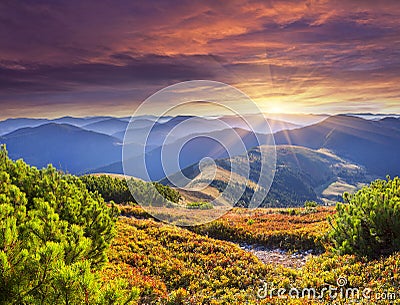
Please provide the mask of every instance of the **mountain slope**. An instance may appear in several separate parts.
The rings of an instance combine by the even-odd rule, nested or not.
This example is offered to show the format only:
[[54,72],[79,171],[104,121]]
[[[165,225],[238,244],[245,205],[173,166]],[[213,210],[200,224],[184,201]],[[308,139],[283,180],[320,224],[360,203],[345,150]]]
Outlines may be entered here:
[[379,121],[385,128],[393,129],[400,132],[400,118],[388,117],[384,118]]
[[26,162],[40,168],[46,166],[49,162],[58,168],[71,173],[82,173],[105,164],[110,164],[120,159],[121,153],[121,147],[118,140],[109,136],[85,130],[72,125],[51,123],[37,127],[20,129],[4,136],[0,137],[0,143],[6,144],[9,151],[9,155],[13,159],[23,158]]
[[63,124],[67,124],[79,127],[81,127],[85,125],[91,124],[104,120],[109,119],[112,117],[101,116],[81,117],[77,117],[65,116],[63,117],[62,117],[51,120],[51,122],[56,123]]
[[0,136],[3,135],[7,134],[21,128],[32,127],[36,127],[45,124],[49,122],[49,120],[45,119],[39,119],[21,118],[17,118],[15,119],[8,119],[0,122]]
[[[189,166],[198,162],[205,157],[210,157],[214,159],[225,158],[229,156],[228,152],[236,152],[235,155],[243,154],[248,150],[254,147],[267,143],[271,140],[272,135],[257,135],[247,130],[237,128],[233,129],[215,131],[210,133],[205,136],[196,133],[176,139],[162,147],[160,146],[156,147],[152,146],[146,147],[146,157],[147,170],[151,180],[159,180],[170,174],[177,172],[177,170],[168,170],[168,165],[173,163],[177,159],[181,169]],[[138,172],[133,166],[141,162],[142,155],[139,150],[135,152],[135,148],[131,148],[130,152],[133,156],[127,159],[128,163],[132,165],[132,171],[125,174],[147,180],[144,173]],[[122,174],[122,162],[118,161],[113,164],[102,166],[91,172],[109,172],[118,174]],[[167,168],[163,168],[161,160],[162,153]],[[222,146],[216,139],[222,139],[226,147]],[[174,150],[178,147],[181,147],[179,154]],[[231,139],[234,132],[238,137]],[[150,142],[152,142],[153,136],[150,136]],[[156,132],[156,135],[161,135]]]
[[124,132],[128,125],[128,122],[115,118],[107,118],[107,119],[84,125],[81,127],[87,130],[105,134],[110,135],[114,134],[118,132]]
[[[217,118],[213,118],[189,116],[176,116],[166,121],[162,120],[155,123],[147,119],[141,118],[135,119],[134,126],[137,132],[148,132],[148,128],[152,126],[152,128],[148,142],[154,145],[161,146],[167,135],[171,132],[173,128],[184,122],[185,122],[185,128],[177,128],[168,136],[172,136],[176,139],[189,136],[195,133],[210,133],[227,129],[241,129],[251,131],[251,129],[241,116],[225,116]],[[299,125],[279,120],[267,119],[270,129],[268,129],[264,118],[260,118],[260,116],[251,116],[249,115],[244,117],[255,128],[254,132],[259,133],[274,133],[283,130],[299,128]],[[112,135],[122,139],[125,134],[125,130],[117,132]],[[92,129],[96,131],[101,131],[99,130]],[[107,134],[113,134],[108,132],[107,132]]]
[[362,165],[366,168],[369,173],[383,177],[388,174],[391,175],[400,175],[400,164],[398,161],[398,153],[400,150],[400,134],[396,126],[385,121],[374,121],[348,116],[341,115],[329,118],[317,124],[294,130],[278,132],[274,135],[277,146],[284,144],[302,146],[314,149],[327,149],[341,157]]
[[[358,165],[350,163],[328,152],[314,150],[302,147],[284,145],[276,147],[277,161],[275,176],[269,192],[262,205],[267,207],[292,206],[302,205],[306,200],[315,200],[330,203],[340,199],[342,189],[349,190],[354,189],[367,180],[364,169]],[[214,197],[224,190],[229,180],[231,163],[240,164],[246,162],[247,158],[243,155],[227,159],[216,160],[217,171],[210,186],[200,192],[205,196]],[[244,194],[239,205],[246,206],[249,202],[254,191],[256,182],[258,181],[261,164],[260,152],[267,154],[271,152],[271,146],[262,146],[251,149],[248,153],[250,164],[249,180],[244,179],[246,186]],[[199,165],[195,164],[183,170],[185,176],[192,180],[187,187],[195,188],[205,182],[203,178],[213,174],[213,169],[206,167],[200,172]],[[343,187],[335,192],[334,188],[339,182]],[[167,179],[162,179],[162,183],[171,185]],[[243,177],[234,180],[243,182]]]
[[42,119],[22,118],[8,119],[0,122],[0,136],[7,134],[22,128],[31,127],[37,127],[48,123],[67,124],[79,127],[97,122],[103,120],[108,119],[112,117],[103,117],[99,116],[89,117],[76,117],[67,116],[54,119]]
[[[251,115],[239,116],[231,115],[229,116],[224,116],[219,119],[225,122],[230,126],[234,128],[249,129],[249,127],[243,119],[244,119],[251,123],[254,128],[254,131],[260,133],[265,133],[270,131],[273,133],[283,130],[288,130],[298,128],[302,126],[300,125],[288,122],[283,120],[270,118],[265,118],[258,115]],[[269,125],[269,130],[265,123],[266,120]]]

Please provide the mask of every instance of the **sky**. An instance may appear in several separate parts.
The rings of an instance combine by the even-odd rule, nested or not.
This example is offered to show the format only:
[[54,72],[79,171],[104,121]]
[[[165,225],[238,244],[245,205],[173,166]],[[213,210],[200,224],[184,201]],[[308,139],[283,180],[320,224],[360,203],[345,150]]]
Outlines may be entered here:
[[137,106],[148,97],[166,86],[189,80],[209,80],[223,82],[241,90],[257,103],[262,111],[268,113],[400,113],[400,1],[237,1],[150,0],[146,1],[118,0],[23,0],[19,1],[5,0],[0,2],[0,119],[12,117],[44,117],[106,115],[124,116],[133,114]]

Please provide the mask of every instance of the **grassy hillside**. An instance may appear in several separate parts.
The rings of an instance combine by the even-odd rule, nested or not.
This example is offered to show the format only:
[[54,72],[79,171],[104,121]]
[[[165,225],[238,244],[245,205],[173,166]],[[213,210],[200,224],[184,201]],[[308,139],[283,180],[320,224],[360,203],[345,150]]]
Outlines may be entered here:
[[[306,200],[315,200],[324,203],[332,204],[341,199],[343,191],[353,191],[368,179],[363,168],[358,165],[348,162],[328,151],[322,150],[317,151],[309,148],[286,145],[276,146],[277,162],[275,176],[269,192],[261,206],[268,207],[302,206]],[[220,159],[216,161],[218,169],[210,187],[201,191],[205,198],[209,197],[213,198],[225,189],[230,178],[231,163],[240,164],[247,162],[247,156],[237,156],[230,159]],[[240,206],[246,206],[254,192],[254,188],[259,178],[261,163],[261,151],[266,155],[270,154],[272,147],[262,146],[251,149],[248,153],[250,169],[249,179],[246,183],[245,191],[239,203]],[[204,178],[208,176],[207,173],[213,174],[212,168],[205,167],[201,174],[196,164],[183,170],[184,175],[193,180],[188,186],[193,187],[204,182]],[[235,181],[242,181],[234,172],[233,177]],[[164,179],[162,183],[169,184],[168,180]]]

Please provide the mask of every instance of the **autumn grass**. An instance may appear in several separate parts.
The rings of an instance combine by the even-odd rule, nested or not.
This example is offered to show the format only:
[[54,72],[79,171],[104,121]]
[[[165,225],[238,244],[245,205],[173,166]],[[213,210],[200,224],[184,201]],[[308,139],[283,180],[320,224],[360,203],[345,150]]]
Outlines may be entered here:
[[[376,260],[369,260],[352,256],[338,256],[329,252],[312,258],[300,269],[285,268],[279,265],[263,264],[258,258],[231,242],[215,239],[207,235],[205,230],[202,235],[182,228],[159,222],[151,218],[137,207],[126,207],[124,213],[130,217],[120,217],[117,226],[118,234],[108,252],[109,262],[103,274],[105,280],[118,277],[128,280],[130,285],[140,289],[138,304],[347,304],[343,301],[335,303],[326,296],[320,301],[304,299],[282,299],[275,295],[262,299],[256,297],[262,283],[266,282],[275,287],[289,289],[293,287],[300,288],[313,287],[320,289],[328,285],[336,286],[337,277],[345,277],[348,281],[347,287],[366,287],[372,289],[371,299],[359,300],[359,304],[400,304],[397,300],[381,300],[376,298],[377,294],[389,291],[399,291],[400,254],[396,253],[389,257]],[[244,239],[255,235],[254,240],[264,240],[258,235],[271,236],[289,234],[297,237],[300,231],[309,236],[321,236],[328,229],[326,217],[333,213],[332,209],[319,208],[316,213],[298,213],[298,215],[289,215],[274,209],[252,211],[241,209],[235,209],[218,221],[244,234]]]
[[[258,209],[252,210],[241,208],[235,208],[220,218],[209,223],[194,227],[189,227],[190,230],[198,234],[204,235],[218,239],[240,243],[256,244],[272,248],[278,248],[286,250],[314,250],[317,252],[323,252],[326,246],[324,240],[329,227],[327,217],[334,213],[334,208],[330,207],[320,207],[316,209],[299,208],[293,209]],[[151,216],[138,206],[121,206],[122,215],[139,218],[151,218]],[[208,210],[199,213],[208,214]],[[167,208],[162,212],[167,213]]]

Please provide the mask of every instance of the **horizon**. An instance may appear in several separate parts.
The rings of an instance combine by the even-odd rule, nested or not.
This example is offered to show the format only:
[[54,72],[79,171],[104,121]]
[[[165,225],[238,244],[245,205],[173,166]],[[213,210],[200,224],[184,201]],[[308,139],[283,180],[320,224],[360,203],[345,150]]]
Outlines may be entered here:
[[[35,116],[27,117],[29,116],[11,117],[0,117],[0,122],[8,120],[26,119],[45,120],[55,120],[65,118],[71,118],[84,119],[100,117],[109,118],[124,119],[133,117],[137,117],[154,116],[150,114],[136,116],[130,115],[122,115],[120,116],[100,114],[101,115],[92,115],[78,116],[67,114],[60,116],[50,116],[46,117],[42,116]],[[327,113],[270,113],[262,112],[262,114],[268,118],[288,115],[303,116],[325,116],[329,117],[336,116],[384,116],[388,117],[395,116],[400,116],[400,112],[398,113],[350,113],[352,112],[344,113],[335,113],[331,114]],[[227,116],[235,116],[234,114],[208,115],[184,114],[179,114],[177,115],[170,115],[160,116],[163,118],[168,117],[191,116],[196,117],[215,118]],[[241,116],[252,115],[252,113],[247,113],[245,114],[240,114]]]

